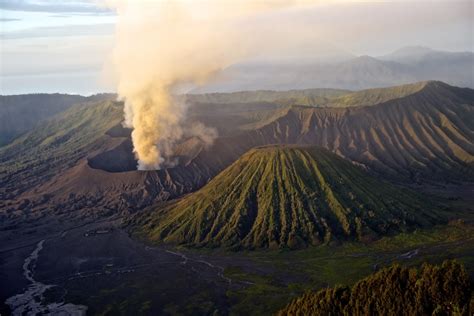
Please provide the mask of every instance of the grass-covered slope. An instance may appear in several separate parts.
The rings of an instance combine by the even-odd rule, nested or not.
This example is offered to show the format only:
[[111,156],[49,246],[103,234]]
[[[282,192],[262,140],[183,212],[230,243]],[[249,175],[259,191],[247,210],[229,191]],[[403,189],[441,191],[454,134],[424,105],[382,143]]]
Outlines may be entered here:
[[280,91],[268,90],[246,91],[242,91],[226,93],[216,93],[194,94],[186,95],[187,101],[193,103],[220,104],[245,103],[268,102],[279,102],[292,101],[302,105],[312,105],[327,101],[329,99],[344,95],[350,93],[350,90],[334,89],[303,89],[301,90],[294,90]]
[[192,94],[186,96],[188,102],[195,104],[219,104],[223,106],[230,104],[242,103],[240,104],[264,102],[278,103],[284,106],[288,104],[321,107],[346,107],[367,106],[374,105],[401,98],[417,93],[428,85],[437,84],[435,81],[424,81],[414,83],[390,87],[366,89],[353,92],[349,90],[329,89],[313,89],[278,91],[267,90],[249,91],[245,91],[225,93]]
[[0,96],[0,146],[6,145],[19,136],[34,129],[46,120],[70,108],[74,105],[80,103],[101,101],[104,100],[113,100],[116,95],[108,94],[100,94],[87,97],[78,95],[58,94],[27,94],[23,95],[16,95]]
[[379,104],[392,100],[399,99],[411,95],[420,91],[426,87],[427,85],[436,84],[435,82],[419,82],[415,83],[385,88],[368,89],[345,94],[341,96],[334,97],[328,102],[327,106],[336,107],[367,106]]
[[368,176],[362,169],[326,150],[310,147],[269,146],[251,150],[212,180],[200,190],[147,215],[141,215],[132,220],[132,230],[137,234],[153,240],[180,244],[252,248],[281,247],[296,248],[339,240],[355,239],[362,240],[397,232],[413,227],[429,225],[439,220],[436,210],[429,202],[410,192],[402,190]]
[[10,144],[0,149],[0,186],[5,190],[0,190],[0,196],[4,194],[8,195],[14,191],[39,183],[63,170],[69,168],[96,149],[100,147],[99,141],[107,131],[121,122],[123,115],[122,104],[110,101],[102,101],[91,104],[79,104],[43,123],[32,131],[20,137]]

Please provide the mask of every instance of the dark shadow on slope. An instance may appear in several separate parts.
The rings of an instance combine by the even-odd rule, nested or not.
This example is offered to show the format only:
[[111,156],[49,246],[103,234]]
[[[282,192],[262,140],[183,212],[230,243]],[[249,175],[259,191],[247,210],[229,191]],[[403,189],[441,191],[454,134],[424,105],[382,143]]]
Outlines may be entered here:
[[119,123],[108,130],[105,134],[111,137],[122,137],[131,138],[131,135],[132,129],[123,127],[122,123]]
[[137,169],[137,162],[133,154],[133,147],[132,143],[130,139],[126,139],[114,148],[108,151],[106,151],[95,156],[88,158],[88,163],[90,167],[95,169],[99,169],[110,172],[120,172],[133,171]]

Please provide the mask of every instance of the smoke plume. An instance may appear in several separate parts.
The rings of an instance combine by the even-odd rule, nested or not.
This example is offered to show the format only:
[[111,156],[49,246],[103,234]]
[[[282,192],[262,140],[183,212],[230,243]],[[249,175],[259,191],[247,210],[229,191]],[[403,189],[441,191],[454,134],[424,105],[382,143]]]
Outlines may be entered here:
[[218,71],[257,52],[262,46],[262,33],[243,26],[257,16],[271,10],[307,3],[312,1],[293,1],[275,0],[271,1],[241,0],[118,0],[107,2],[118,12],[118,19],[114,60],[119,95],[125,102],[125,125],[133,128],[132,137],[135,155],[139,163],[138,168],[144,170],[159,169],[170,165],[174,145],[184,137],[191,136],[199,136],[207,145],[211,144],[217,133],[202,125],[184,126],[187,105],[184,99],[174,97],[186,86],[203,84]]

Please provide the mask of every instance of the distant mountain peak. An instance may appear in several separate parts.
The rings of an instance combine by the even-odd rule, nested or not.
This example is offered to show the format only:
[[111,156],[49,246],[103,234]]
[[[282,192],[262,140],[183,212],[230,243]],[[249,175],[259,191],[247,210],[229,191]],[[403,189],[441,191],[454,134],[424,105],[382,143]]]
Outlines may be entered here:
[[400,56],[414,55],[418,55],[430,53],[435,52],[435,50],[428,47],[422,46],[407,46],[396,50],[389,55],[393,55]]
[[346,63],[355,64],[359,64],[370,63],[368,64],[374,63],[379,64],[383,63],[382,61],[374,57],[367,55],[361,55],[350,60],[346,61]]
[[381,61],[391,61],[403,63],[409,62],[413,62],[425,59],[428,56],[435,54],[443,54],[446,52],[435,50],[431,48],[422,46],[406,46],[394,51],[394,52],[378,57]]

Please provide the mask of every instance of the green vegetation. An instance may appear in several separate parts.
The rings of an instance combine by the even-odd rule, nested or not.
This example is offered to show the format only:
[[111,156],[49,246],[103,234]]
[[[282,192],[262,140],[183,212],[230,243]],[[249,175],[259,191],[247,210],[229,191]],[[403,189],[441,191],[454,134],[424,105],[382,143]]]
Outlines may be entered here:
[[316,292],[323,288],[332,287],[342,284],[351,286],[361,279],[371,274],[374,270],[398,263],[408,267],[418,267],[426,262],[441,264],[444,259],[453,258],[464,264],[472,276],[474,269],[474,230],[472,225],[457,221],[449,224],[383,238],[370,243],[348,242],[338,246],[327,245],[292,251],[265,251],[239,252],[239,256],[244,256],[250,258],[260,267],[267,267],[268,272],[263,275],[248,272],[236,267],[226,269],[225,275],[237,282],[241,281],[251,284],[240,290],[229,291],[228,295],[233,299],[232,314],[268,315],[282,309],[287,303],[309,291]]
[[[463,263],[470,274],[474,276],[474,230],[471,224],[456,221],[449,224],[383,238],[370,243],[348,242],[341,245],[326,245],[298,250],[269,250],[230,252],[219,249],[179,249],[194,258],[218,258],[218,264],[226,266],[224,275],[233,281],[221,299],[216,299],[215,286],[200,286],[196,279],[200,274],[183,272],[190,268],[185,265],[175,275],[163,274],[160,266],[139,274],[124,274],[120,277],[99,279],[91,285],[86,282],[78,282],[74,288],[68,288],[68,301],[90,305],[90,314],[125,315],[133,311],[144,310],[143,314],[154,315],[185,315],[189,314],[224,315],[273,315],[292,301],[307,292],[315,293],[324,288],[335,287],[339,284],[352,286],[362,279],[372,274],[375,269],[383,269],[395,262],[406,268],[419,267],[425,262],[440,264],[447,258],[453,258]],[[182,292],[192,286],[198,286],[196,290],[200,295]],[[410,256],[405,254],[420,249],[416,255]],[[170,291],[169,281],[175,286]],[[148,301],[152,301],[150,309],[145,311],[149,306]],[[225,310],[219,304],[226,305]]]
[[192,102],[198,103],[217,104],[247,103],[264,102],[275,102],[287,105],[320,106],[327,107],[341,107],[370,106],[405,97],[411,95],[420,91],[428,85],[448,85],[438,82],[428,81],[414,83],[386,88],[379,88],[369,89],[353,92],[347,90],[329,89],[312,89],[300,90],[278,91],[265,90],[251,91],[244,91],[229,93],[213,93],[205,94],[187,95],[187,99]]
[[123,115],[122,104],[110,101],[74,105],[68,110],[43,123],[32,131],[20,137],[10,144],[0,148],[0,182],[7,191],[20,190],[55,174],[59,171],[72,166],[96,148],[100,148],[100,144],[94,143],[104,136],[105,132],[121,122]]
[[[307,147],[276,146],[253,149],[200,190],[147,212],[140,212],[128,221],[133,235],[158,243],[167,242],[196,247],[180,250],[211,256],[233,282],[222,292],[213,288],[214,277],[211,272],[209,284],[201,285],[190,295],[182,290],[191,287],[196,275],[193,269],[183,263],[174,275],[159,274],[161,266],[151,267],[138,278],[132,273],[117,278],[112,274],[93,282],[79,282],[67,294],[76,299],[84,299],[92,314],[129,314],[137,311],[141,314],[228,314],[220,307],[229,305],[229,315],[272,314],[303,293],[343,284],[351,286],[374,271],[399,261],[410,274],[410,267],[420,266],[423,262],[438,263],[447,258],[457,258],[472,274],[474,270],[474,231],[470,225],[473,215],[462,214],[468,201],[449,184],[442,188],[447,199],[424,196],[376,179],[357,166],[323,149]],[[197,176],[196,170],[214,170],[215,165],[226,166],[245,150],[256,145],[284,142],[307,142],[322,145],[374,170],[378,165],[387,166],[396,173],[430,169],[440,179],[447,181],[447,174],[460,181],[457,171],[463,160],[471,163],[459,171],[467,180],[472,172],[472,156],[470,149],[472,130],[472,90],[454,88],[438,93],[443,84],[431,83],[386,89],[379,89],[342,96],[323,96],[328,100],[339,100],[342,106],[368,105],[414,93],[415,97],[395,100],[379,107],[352,109],[319,109],[297,106],[288,108],[269,103],[252,112],[253,104],[217,104],[201,106],[194,114],[199,122],[202,117],[212,118],[230,130],[249,130],[240,138],[222,137],[216,143],[222,147],[213,149],[189,163],[166,173],[169,187],[192,187]],[[132,150],[111,150],[119,140],[104,135],[129,135],[117,127],[122,119],[122,103],[100,102],[75,106],[0,150],[0,201],[13,196],[24,188],[35,188],[38,199],[49,200],[38,185],[89,157],[89,163],[102,152],[109,167]],[[150,199],[148,192],[168,192],[151,178],[145,178],[150,191],[143,191],[137,182],[127,182],[138,173],[114,175],[98,170],[94,171],[100,181],[116,176],[121,178],[107,187],[85,193],[98,198],[50,205],[61,210],[69,223],[73,217],[71,210],[86,210],[89,205],[116,215],[118,198],[135,190],[140,192],[128,201],[133,205]],[[451,218],[465,215],[467,224],[462,221],[452,221],[446,226],[432,226],[443,221],[446,214]],[[18,219],[23,224],[32,225],[21,230],[29,236],[38,226],[37,222]],[[80,174],[81,168],[75,168],[61,179],[89,178]],[[85,181],[78,185],[74,183],[64,196],[91,183]],[[17,206],[20,212],[31,212],[31,206],[23,202]],[[324,293],[336,298],[341,292],[339,287]],[[449,214],[439,205],[441,201],[451,206]],[[31,213],[40,214],[48,223],[53,220],[40,211]],[[418,88],[434,90],[416,94]],[[99,204],[100,199],[117,203]],[[181,175],[172,179],[173,170]],[[237,153],[225,158],[233,149]],[[170,291],[169,283],[177,288]],[[190,147],[183,146],[185,154]],[[208,173],[206,179],[216,174]]]
[[425,264],[419,269],[402,267],[398,265],[393,265],[363,279],[356,283],[352,288],[345,286],[337,286],[333,288],[327,288],[315,293],[308,292],[301,297],[294,300],[277,314],[282,315],[469,315],[469,305],[472,293],[468,274],[463,266],[455,261],[446,261],[440,266]]
[[286,104],[291,103],[301,105],[316,105],[328,102],[329,99],[349,93],[351,91],[336,89],[305,89],[301,90],[275,91],[271,90],[243,91],[228,93],[189,94],[185,96],[189,102],[200,103],[223,104],[236,103],[274,102],[284,103]]
[[257,248],[299,248],[346,240],[372,240],[384,235],[405,231],[417,227],[429,226],[443,219],[435,206],[418,194],[398,188],[369,176],[366,172],[327,150],[307,147],[272,146],[253,149],[217,176],[202,189],[155,211],[139,214],[130,221],[132,232],[137,236],[160,242],[212,247],[217,246],[252,249]]
[[435,84],[432,82],[420,82],[416,83],[386,88],[369,89],[346,94],[335,98],[331,99],[327,106],[343,107],[360,106],[368,106],[383,103],[392,100],[402,98],[420,91],[429,84]]
[[75,104],[116,98],[110,94],[100,94],[88,97],[78,95],[58,94],[26,94],[24,95],[18,95],[0,96],[0,146],[4,146],[22,134],[33,129],[46,120],[72,107]]
[[87,98],[77,95],[55,94],[29,94],[25,95],[0,96],[0,146],[6,145],[21,134],[32,129],[41,122],[65,110],[75,104],[81,102],[85,102]]
[[[103,135],[106,131],[120,122],[122,113],[120,104],[108,101],[92,104],[80,104],[75,106],[51,120],[44,123],[33,131],[21,137],[11,144],[4,148],[0,149],[0,156],[3,161],[12,160],[26,162],[30,160],[37,160],[42,158],[46,155],[59,158],[63,154],[67,154],[69,150],[78,150],[84,145],[89,143],[98,137]],[[97,132],[101,132],[100,136]],[[62,152],[55,152],[58,150]]]

